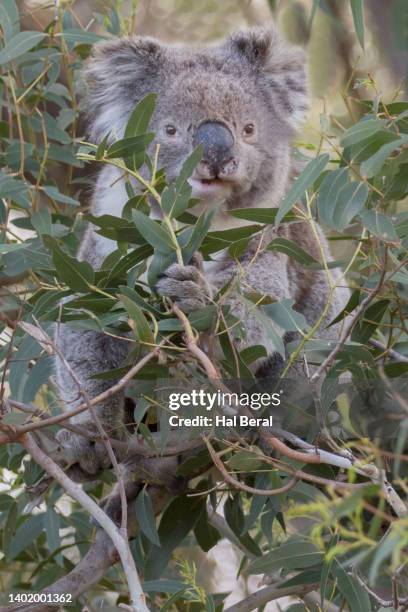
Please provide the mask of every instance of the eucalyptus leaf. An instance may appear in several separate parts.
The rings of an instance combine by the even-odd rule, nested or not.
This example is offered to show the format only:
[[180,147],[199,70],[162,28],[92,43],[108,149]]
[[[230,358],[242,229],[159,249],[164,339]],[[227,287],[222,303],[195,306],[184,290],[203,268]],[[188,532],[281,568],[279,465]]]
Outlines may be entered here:
[[261,557],[251,562],[247,570],[251,574],[255,574],[268,573],[278,569],[282,569],[289,570],[306,568],[317,564],[322,560],[323,554],[310,542],[299,540],[287,542],[265,554]]
[[298,201],[317,179],[323,171],[329,160],[329,154],[321,154],[311,161],[309,163],[294,183],[281,204],[275,219],[275,225],[278,225],[286,214],[291,210],[294,204]]
[[381,119],[363,119],[349,128],[343,135],[341,139],[341,146],[346,147],[353,145],[362,141],[382,130],[386,124],[386,121]]
[[385,242],[394,241],[399,240],[392,222],[389,217],[378,211],[374,210],[365,210],[361,215],[361,219],[364,226],[373,234]]
[[150,344],[154,344],[154,338],[147,321],[145,316],[139,306],[127,296],[125,295],[118,294],[118,297],[125,307],[131,318],[134,322],[134,331],[137,338],[142,342]]
[[350,0],[350,5],[352,13],[354,24],[355,30],[360,44],[363,50],[364,48],[364,21],[363,4],[363,0]]
[[88,291],[93,288],[94,280],[95,280],[93,268],[88,262],[83,261],[79,261],[75,258],[69,255],[59,247],[55,240],[47,237],[46,244],[51,247],[53,255],[53,259],[58,275],[62,281],[75,291]]
[[44,33],[26,30],[26,31],[15,34],[0,51],[0,65],[3,65],[18,58],[25,53],[29,51],[43,40],[46,36]]
[[151,133],[124,138],[112,144],[108,149],[105,154],[108,159],[128,157],[134,155],[144,152],[147,146],[151,143],[154,138],[154,134]]
[[138,230],[151,245],[161,253],[168,254],[175,250],[175,246],[169,233],[160,222],[154,221],[138,210],[133,210],[133,218]]
[[145,488],[143,488],[137,497],[135,503],[135,511],[137,515],[137,519],[141,530],[148,539],[156,546],[160,547],[160,541],[156,526],[155,517],[151,500]]
[[354,577],[349,576],[337,559],[334,559],[331,568],[331,573],[337,582],[337,587],[347,602],[350,608],[350,612],[371,612],[372,610],[370,599],[365,589],[358,583]]

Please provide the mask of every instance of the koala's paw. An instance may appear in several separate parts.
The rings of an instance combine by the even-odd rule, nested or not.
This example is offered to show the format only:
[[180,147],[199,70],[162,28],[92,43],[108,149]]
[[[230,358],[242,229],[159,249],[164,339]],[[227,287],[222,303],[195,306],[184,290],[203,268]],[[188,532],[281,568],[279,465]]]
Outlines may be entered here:
[[191,265],[184,266],[174,263],[160,276],[156,286],[157,292],[162,296],[171,298],[178,307],[183,311],[188,313],[203,307],[207,304],[211,296],[210,288],[203,274],[196,267]]
[[57,433],[56,437],[66,461],[73,464],[78,464],[81,469],[88,474],[95,475],[104,469],[109,468],[111,463],[108,453],[105,446],[102,442],[95,442],[68,430],[62,429]]

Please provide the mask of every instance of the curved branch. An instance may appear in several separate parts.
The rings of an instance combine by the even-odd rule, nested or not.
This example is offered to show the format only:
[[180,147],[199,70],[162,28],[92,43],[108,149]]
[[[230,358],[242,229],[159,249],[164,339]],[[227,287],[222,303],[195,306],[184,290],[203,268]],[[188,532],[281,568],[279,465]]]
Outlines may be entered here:
[[221,473],[226,481],[236,488],[252,494],[264,496],[268,497],[281,494],[288,491],[294,487],[299,480],[296,476],[290,480],[290,482],[278,488],[272,489],[260,489],[249,486],[237,480],[226,470],[224,465],[208,439],[204,437],[204,440],[207,446],[210,455],[214,463],[214,464]]

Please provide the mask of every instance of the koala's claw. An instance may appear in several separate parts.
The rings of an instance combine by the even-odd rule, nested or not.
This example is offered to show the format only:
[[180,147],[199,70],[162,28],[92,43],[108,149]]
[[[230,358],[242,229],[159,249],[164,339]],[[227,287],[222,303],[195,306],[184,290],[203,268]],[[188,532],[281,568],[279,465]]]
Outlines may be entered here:
[[161,274],[156,285],[157,292],[162,296],[171,298],[179,308],[185,312],[190,312],[203,307],[207,304],[210,298],[210,289],[203,275],[196,267],[191,265],[184,266],[174,263],[162,274]]
[[60,445],[65,458],[69,463],[78,464],[81,469],[88,474],[95,475],[105,469],[110,467],[111,462],[105,446],[102,442],[95,442],[68,430],[62,429],[56,435],[57,440]]

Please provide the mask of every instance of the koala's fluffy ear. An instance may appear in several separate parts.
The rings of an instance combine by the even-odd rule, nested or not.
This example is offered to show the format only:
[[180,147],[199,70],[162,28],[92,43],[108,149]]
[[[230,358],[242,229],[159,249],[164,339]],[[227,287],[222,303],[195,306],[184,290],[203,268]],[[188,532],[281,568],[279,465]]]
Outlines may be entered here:
[[229,43],[230,50],[248,63],[251,67],[255,68],[268,89],[276,112],[292,127],[296,130],[305,118],[309,101],[306,82],[305,55],[302,49],[292,46],[285,42],[272,26],[270,27],[258,27],[238,32],[231,36]]
[[155,92],[158,67],[163,67],[165,49],[159,42],[154,39],[143,37],[126,37],[99,43],[93,47],[92,54],[88,61],[84,74],[87,88],[87,94],[84,106],[90,122],[92,138],[99,141],[109,132],[121,136],[128,116],[136,103],[147,93]]

